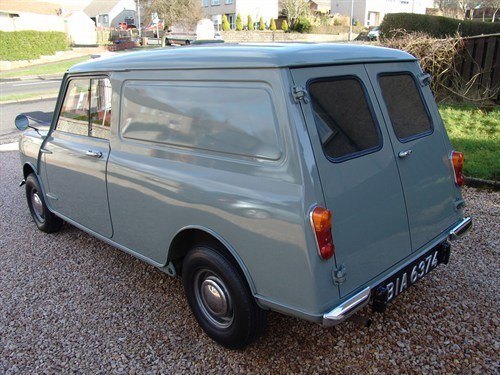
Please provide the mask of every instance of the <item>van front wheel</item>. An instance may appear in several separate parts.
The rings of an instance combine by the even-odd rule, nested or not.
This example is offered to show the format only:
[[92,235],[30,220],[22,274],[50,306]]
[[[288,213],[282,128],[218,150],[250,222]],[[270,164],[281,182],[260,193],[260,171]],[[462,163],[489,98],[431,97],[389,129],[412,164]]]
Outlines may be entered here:
[[40,186],[37,178],[34,173],[30,173],[26,179],[26,196],[29,209],[33,219],[35,222],[39,230],[47,233],[51,233],[59,231],[64,221],[55,215],[48,209]]
[[182,272],[184,289],[188,303],[199,324],[208,336],[223,346],[230,349],[237,349],[247,345],[259,337],[266,327],[266,311],[258,307],[250,291],[244,278],[234,264],[212,245],[199,245],[190,250],[183,262]]

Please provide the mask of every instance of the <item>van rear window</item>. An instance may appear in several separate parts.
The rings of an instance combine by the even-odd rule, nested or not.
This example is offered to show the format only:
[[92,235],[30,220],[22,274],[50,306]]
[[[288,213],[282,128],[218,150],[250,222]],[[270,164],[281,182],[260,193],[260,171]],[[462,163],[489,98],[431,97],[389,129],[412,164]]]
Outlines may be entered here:
[[261,85],[252,83],[235,86],[209,86],[205,84],[188,83],[181,85],[168,82],[143,82],[133,81],[125,84],[123,91],[121,125],[121,133],[124,138],[193,148],[230,154],[276,160],[282,155],[278,140],[277,118],[269,90]]
[[408,140],[421,135],[427,134],[432,131],[431,121],[425,107],[417,87],[415,81],[410,74],[399,74],[395,75],[383,75],[379,77],[379,82],[385,102],[395,134],[400,141]]
[[375,122],[363,88],[359,80],[353,77],[343,77],[339,78],[325,79],[313,81],[309,86],[309,94],[311,98],[316,126],[320,137],[323,149],[326,155],[336,161],[341,161],[373,151],[381,147],[381,138],[378,127]]

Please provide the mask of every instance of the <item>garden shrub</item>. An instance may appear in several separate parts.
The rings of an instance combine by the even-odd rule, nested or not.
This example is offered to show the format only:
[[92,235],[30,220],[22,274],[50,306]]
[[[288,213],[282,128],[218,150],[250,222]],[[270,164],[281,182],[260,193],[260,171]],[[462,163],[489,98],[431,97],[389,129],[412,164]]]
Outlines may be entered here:
[[283,20],[282,25],[282,30],[286,32],[287,30],[288,32],[288,24],[286,20]]
[[275,31],[277,29],[275,20],[273,19],[272,18],[269,29],[272,31]]
[[408,32],[423,32],[433,37],[442,38],[458,34],[463,37],[485,34],[489,34],[500,33],[500,23],[482,22],[478,21],[460,20],[446,17],[406,13],[386,14],[380,28],[383,37],[392,37],[396,30]]
[[8,61],[25,60],[31,60],[39,58],[42,55],[52,55],[59,51],[63,51],[69,49],[69,41],[66,34],[62,32],[44,32],[29,30],[23,31],[6,32],[0,31],[0,60]]
[[240,14],[238,13],[236,21],[236,30],[238,31],[242,31],[243,29],[243,24],[242,19]]
[[254,29],[254,25],[252,17],[249,15],[248,14],[247,21],[247,27],[249,31],[253,31]]
[[293,26],[293,31],[295,31],[301,33],[308,33],[310,32],[312,27],[311,23],[307,18],[303,17],[302,17],[297,20],[297,21]]
[[229,23],[226,15],[223,15],[222,18],[222,30],[224,31],[228,31],[230,29],[230,25]]
[[264,17],[260,17],[259,24],[259,30],[263,31],[266,28],[265,25],[263,18]]

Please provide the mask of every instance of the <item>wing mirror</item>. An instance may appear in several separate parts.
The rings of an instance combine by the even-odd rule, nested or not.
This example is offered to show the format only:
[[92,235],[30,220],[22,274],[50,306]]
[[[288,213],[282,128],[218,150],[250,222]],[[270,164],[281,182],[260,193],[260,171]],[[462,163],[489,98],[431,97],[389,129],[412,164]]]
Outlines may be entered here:
[[19,115],[15,117],[15,125],[19,130],[23,131],[30,127],[30,123],[29,119],[26,115],[22,114]]

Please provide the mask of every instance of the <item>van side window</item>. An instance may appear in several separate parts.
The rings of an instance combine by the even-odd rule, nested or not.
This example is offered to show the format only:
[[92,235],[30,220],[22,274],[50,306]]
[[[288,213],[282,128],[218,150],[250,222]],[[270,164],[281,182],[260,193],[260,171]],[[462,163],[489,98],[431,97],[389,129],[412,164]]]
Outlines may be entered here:
[[395,134],[400,141],[423,134],[429,133],[432,129],[431,121],[425,107],[417,87],[415,81],[410,74],[398,74],[396,75],[383,75],[379,77],[379,82],[385,102]]
[[69,82],[62,108],[57,122],[56,129],[65,132],[80,135],[109,139],[109,135],[111,104],[111,87],[109,79],[105,78],[100,78],[90,79],[87,78],[83,79],[73,79]]
[[109,135],[111,112],[111,85],[109,79],[105,78],[91,79],[91,92],[90,115],[90,135],[93,137],[109,139]]
[[70,81],[68,86],[60,115],[56,126],[57,130],[74,134],[83,135],[87,136],[88,132],[90,88],[90,80],[86,79],[75,79]]
[[278,123],[271,95],[267,87],[257,83],[209,85],[205,83],[195,83],[179,85],[174,82],[146,82],[137,81],[126,83],[122,91],[121,118],[121,135],[126,139],[137,140],[192,148],[234,155],[276,160],[281,157],[281,149],[278,139]]
[[311,98],[315,121],[325,154],[336,161],[340,161],[373,151],[381,146],[381,137],[377,126],[373,118],[363,87],[358,79],[351,77],[340,77],[342,78],[322,79],[314,81],[309,85],[309,93]]

